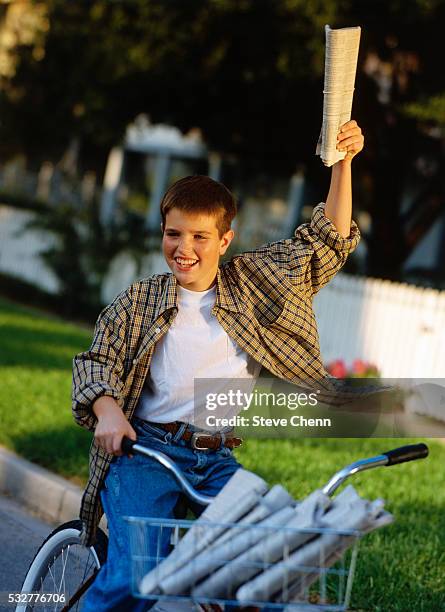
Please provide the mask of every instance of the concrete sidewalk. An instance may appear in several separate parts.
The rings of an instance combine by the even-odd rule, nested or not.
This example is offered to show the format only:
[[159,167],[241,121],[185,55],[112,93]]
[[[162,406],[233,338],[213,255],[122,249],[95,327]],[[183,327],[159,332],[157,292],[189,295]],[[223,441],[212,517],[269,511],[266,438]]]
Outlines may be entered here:
[[77,486],[55,474],[20,457],[6,448],[0,446],[0,491],[6,493],[45,520],[56,524],[65,522],[79,517],[81,498],[83,491]]

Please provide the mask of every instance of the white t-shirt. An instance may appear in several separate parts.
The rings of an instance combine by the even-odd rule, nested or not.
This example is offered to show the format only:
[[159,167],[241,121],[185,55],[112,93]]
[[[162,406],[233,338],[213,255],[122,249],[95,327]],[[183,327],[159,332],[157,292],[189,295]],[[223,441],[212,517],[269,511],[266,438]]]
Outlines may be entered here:
[[233,379],[240,378],[252,380],[252,387],[262,366],[240,348],[227,334],[211,311],[215,303],[216,293],[215,287],[203,292],[190,291],[178,285],[178,312],[168,332],[157,342],[150,368],[135,414],[139,418],[161,423],[170,422],[178,420],[193,423],[194,401],[194,378]]

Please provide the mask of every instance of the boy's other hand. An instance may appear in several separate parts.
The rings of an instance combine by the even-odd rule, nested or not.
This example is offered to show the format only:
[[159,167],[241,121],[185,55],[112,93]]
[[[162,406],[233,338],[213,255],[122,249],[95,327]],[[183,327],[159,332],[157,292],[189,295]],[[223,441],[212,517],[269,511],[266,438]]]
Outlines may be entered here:
[[125,436],[133,440],[137,439],[136,433],[124,415],[121,409],[115,399],[108,396],[101,396],[93,405],[93,411],[96,415],[98,420],[95,431],[94,437],[97,445],[108,453],[117,456],[123,456],[121,448],[122,438]]
[[351,120],[341,126],[340,130],[337,136],[337,149],[340,151],[347,151],[344,161],[351,161],[354,156],[361,152],[364,146],[364,137],[360,128],[355,120]]

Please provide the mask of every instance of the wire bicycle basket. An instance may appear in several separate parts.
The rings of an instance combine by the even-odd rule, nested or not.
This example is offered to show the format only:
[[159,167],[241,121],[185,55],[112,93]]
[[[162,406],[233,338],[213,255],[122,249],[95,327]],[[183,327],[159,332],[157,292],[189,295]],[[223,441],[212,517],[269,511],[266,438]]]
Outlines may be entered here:
[[[126,517],[130,539],[131,571],[131,589],[135,597],[159,601],[193,602],[197,604],[214,603],[221,605],[255,606],[292,611],[312,610],[346,611],[349,605],[361,533],[357,531],[325,528],[298,529],[278,526],[265,526],[237,523],[201,523],[199,529],[209,534],[214,543],[203,550],[196,546],[192,559],[187,562],[178,585],[177,574],[163,578],[159,570],[164,559],[161,555],[162,541],[166,539],[175,542],[194,525],[194,521],[132,517]],[[231,532],[232,538],[218,546],[218,536],[212,537],[212,529],[224,533]],[[282,543],[278,553],[268,554],[264,544],[274,540]],[[154,586],[149,593],[144,590],[144,579],[149,573]],[[333,560],[330,551],[335,541],[335,549],[343,552]]]

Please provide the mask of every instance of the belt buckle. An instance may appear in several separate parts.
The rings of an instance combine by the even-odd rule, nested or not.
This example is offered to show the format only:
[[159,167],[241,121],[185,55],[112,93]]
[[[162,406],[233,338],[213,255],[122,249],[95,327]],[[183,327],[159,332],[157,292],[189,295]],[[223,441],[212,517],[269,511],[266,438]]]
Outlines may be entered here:
[[205,452],[209,452],[211,449],[207,447],[201,447],[197,445],[197,442],[198,438],[203,436],[204,435],[198,432],[194,432],[191,437],[190,442],[191,447],[195,450],[199,450]]

